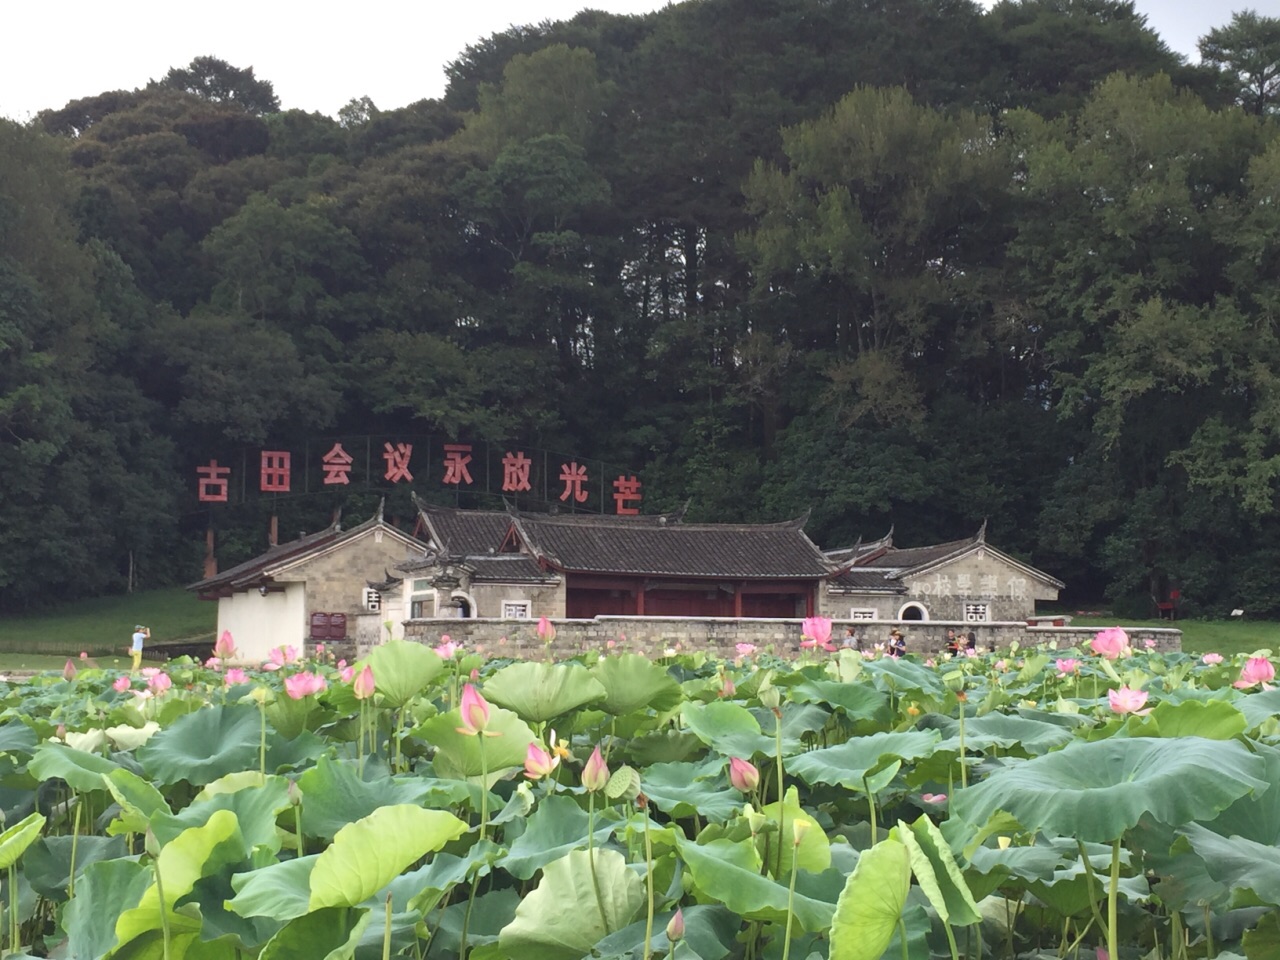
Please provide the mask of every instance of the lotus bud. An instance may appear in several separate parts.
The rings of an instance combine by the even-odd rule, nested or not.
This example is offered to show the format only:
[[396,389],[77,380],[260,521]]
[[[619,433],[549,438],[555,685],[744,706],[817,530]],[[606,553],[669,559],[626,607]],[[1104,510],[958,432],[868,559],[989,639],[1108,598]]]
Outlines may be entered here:
[[603,789],[608,784],[610,773],[597,744],[583,769],[581,780],[583,787],[589,792],[597,792]]
[[144,840],[144,849],[149,856],[156,858],[160,855],[161,849],[161,845],[152,829],[149,825],[145,831]]
[[792,829],[793,843],[796,847],[800,845],[804,836],[807,832],[811,825],[809,821],[802,819],[796,819],[792,821]]
[[77,673],[77,668],[73,660],[69,658],[66,661],[63,672],[63,678],[67,681],[72,681],[75,677]]
[[669,941],[674,943],[684,938],[685,934],[685,923],[681,907],[677,908],[676,912],[669,921],[666,927],[666,935]]
[[734,788],[744,793],[754,792],[759,783],[759,770],[749,761],[735,757],[730,759],[729,770],[729,779]]
[[289,780],[287,787],[287,798],[291,806],[296,807],[300,806],[302,799],[302,793],[295,780]]
[[464,685],[460,706],[460,711],[463,725],[458,728],[458,732],[471,736],[475,736],[483,732],[488,725],[490,714],[490,706],[474,685],[469,683]]
[[766,816],[748,805],[743,809],[743,816],[747,821],[752,834],[754,836],[758,835],[770,822]]
[[373,695],[376,686],[375,679],[371,666],[367,665],[358,673],[354,676],[352,682],[354,695],[359,700],[367,699]]

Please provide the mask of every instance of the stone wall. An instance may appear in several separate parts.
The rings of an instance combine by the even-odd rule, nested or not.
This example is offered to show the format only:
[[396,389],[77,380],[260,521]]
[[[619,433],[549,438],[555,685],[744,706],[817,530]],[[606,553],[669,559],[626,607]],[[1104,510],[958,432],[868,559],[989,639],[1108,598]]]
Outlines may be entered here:
[[[557,635],[552,647],[553,656],[564,657],[604,647],[661,656],[666,650],[704,650],[723,657],[736,657],[738,643],[748,643],[783,656],[799,654],[801,619],[669,618],[600,617],[590,620],[553,620]],[[1015,640],[1024,646],[1056,642],[1059,649],[1089,644],[1097,628],[1037,626],[1029,628],[1023,620],[969,625],[958,621],[837,621],[833,622],[832,641],[840,645],[849,626],[866,639],[866,646],[887,642],[890,630],[896,627],[906,636],[908,651],[926,655],[942,651],[948,628],[962,633],[972,626],[981,650],[1008,648]],[[408,620],[405,624],[405,638],[436,645],[444,634],[471,649],[479,649],[491,656],[520,658],[544,656],[544,644],[536,635],[536,621],[477,618]],[[1147,638],[1154,641],[1156,650],[1169,651],[1181,649],[1181,631],[1167,628],[1127,628],[1135,648],[1142,649]]]
[[281,573],[278,579],[282,581],[306,581],[306,608],[308,612],[341,612],[353,616],[363,611],[363,592],[366,582],[379,582],[398,564],[412,557],[417,551],[411,548],[401,539],[374,529]]

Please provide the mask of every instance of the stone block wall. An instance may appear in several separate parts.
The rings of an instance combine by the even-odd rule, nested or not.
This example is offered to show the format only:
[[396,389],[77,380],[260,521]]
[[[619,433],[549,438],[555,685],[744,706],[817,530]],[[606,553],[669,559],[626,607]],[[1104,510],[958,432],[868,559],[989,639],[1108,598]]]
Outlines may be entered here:
[[[662,656],[667,650],[704,651],[727,659],[737,655],[737,644],[749,643],[782,656],[799,655],[801,619],[666,618],[600,617],[590,620],[553,620],[557,633],[550,652],[556,657],[569,657],[588,650],[610,649]],[[1029,628],[1023,620],[969,625],[958,621],[833,621],[832,643],[841,644],[847,628],[852,626],[868,645],[887,642],[890,630],[897,626],[906,637],[908,651],[925,655],[942,652],[948,628],[960,633],[973,626],[981,650],[1008,648],[1015,640],[1025,647],[1056,641],[1059,649],[1088,645],[1097,628],[1036,626]],[[536,636],[536,621],[476,618],[408,620],[405,624],[405,638],[436,646],[443,636],[493,657],[539,658],[545,655],[544,643]],[[1167,628],[1128,628],[1135,649],[1142,649],[1147,638],[1153,640],[1157,651],[1181,650],[1181,631]],[[363,657],[367,647],[354,652]]]

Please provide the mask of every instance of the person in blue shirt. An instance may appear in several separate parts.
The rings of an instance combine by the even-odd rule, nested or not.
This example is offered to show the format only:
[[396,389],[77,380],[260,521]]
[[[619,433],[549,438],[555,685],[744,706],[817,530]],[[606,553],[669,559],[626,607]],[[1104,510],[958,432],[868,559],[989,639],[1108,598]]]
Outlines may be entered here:
[[143,651],[144,643],[150,636],[150,629],[142,625],[136,625],[135,630],[132,636],[132,644],[130,651],[132,658],[132,663],[131,672],[135,673],[140,669]]

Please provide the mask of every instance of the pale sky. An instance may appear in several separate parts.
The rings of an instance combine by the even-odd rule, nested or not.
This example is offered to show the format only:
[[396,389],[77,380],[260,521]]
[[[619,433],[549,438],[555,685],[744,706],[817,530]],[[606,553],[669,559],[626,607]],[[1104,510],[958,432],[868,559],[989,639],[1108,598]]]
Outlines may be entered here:
[[[664,7],[662,0],[377,0],[337,5],[330,0],[222,0],[215,4],[178,3],[173,0],[45,0],[9,0],[0,5],[6,47],[0,59],[0,115],[25,121],[42,109],[109,90],[135,88],[200,55],[214,55],[238,67],[253,66],[257,77],[271,81],[284,107],[334,114],[350,99],[368,95],[379,108],[391,109],[444,92],[443,67],[469,44],[512,25],[568,18],[585,5],[615,13],[636,13]],[[1233,10],[1248,7],[1268,16],[1280,16],[1280,0],[1233,0],[1224,5],[1203,0],[1137,0],[1139,10],[1172,48],[1193,57],[1197,37],[1229,20]]]

